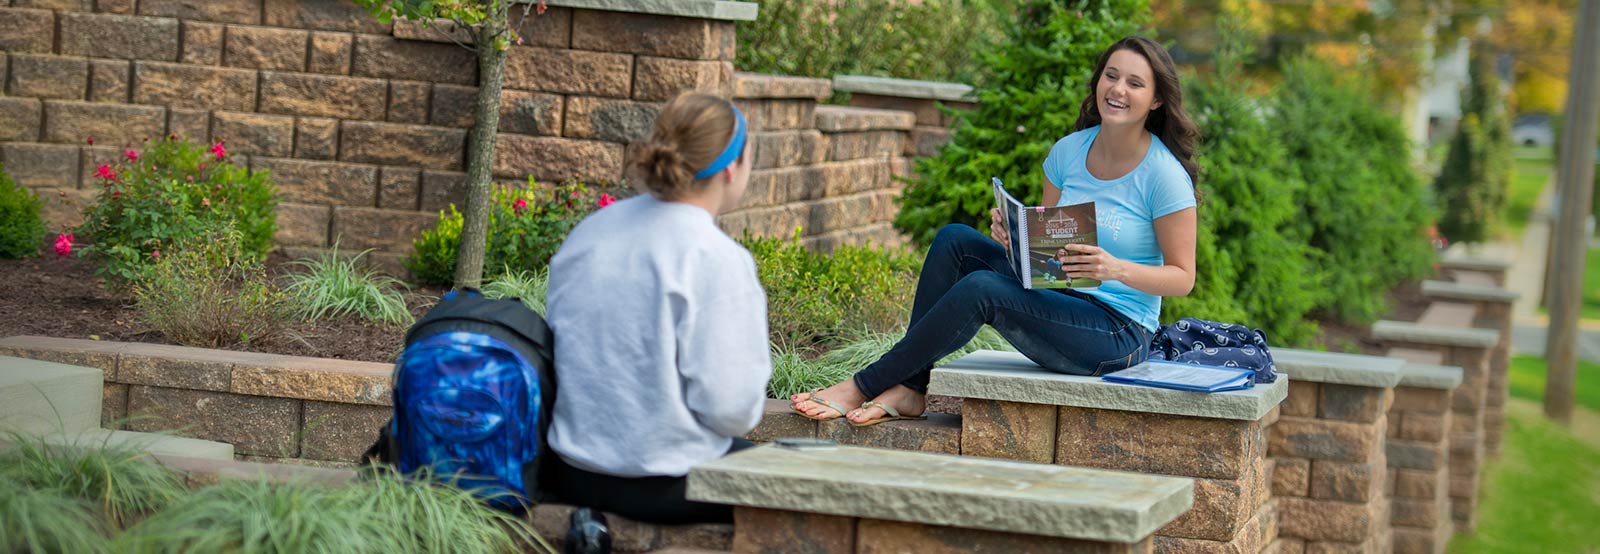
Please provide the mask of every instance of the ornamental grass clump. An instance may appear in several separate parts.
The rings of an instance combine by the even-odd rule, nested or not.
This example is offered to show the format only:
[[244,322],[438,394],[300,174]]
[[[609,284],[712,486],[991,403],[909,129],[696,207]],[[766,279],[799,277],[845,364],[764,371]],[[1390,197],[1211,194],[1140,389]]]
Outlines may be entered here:
[[51,445],[41,438],[11,433],[0,441],[8,444],[0,453],[0,552],[76,552],[93,553],[116,551],[108,547],[106,538],[144,515],[163,509],[184,494],[183,480],[176,474],[152,462],[147,454],[131,446],[88,440]]
[[545,314],[545,302],[548,292],[549,276],[547,267],[534,270],[514,270],[504,266],[501,273],[489,281],[483,288],[484,296],[491,298],[516,298],[529,308],[542,316]]
[[309,321],[353,315],[366,320],[394,325],[408,325],[415,320],[407,306],[403,289],[407,288],[403,282],[363,266],[361,259],[373,250],[369,249],[347,258],[340,256],[337,245],[315,258],[303,258],[290,263],[305,271],[288,274],[284,291],[299,317]]

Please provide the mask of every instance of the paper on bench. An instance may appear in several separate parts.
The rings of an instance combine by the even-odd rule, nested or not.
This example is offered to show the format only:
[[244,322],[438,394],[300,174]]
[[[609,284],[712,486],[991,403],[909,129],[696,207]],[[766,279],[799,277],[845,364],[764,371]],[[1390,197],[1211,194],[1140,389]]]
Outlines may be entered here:
[[1158,361],[1147,361],[1136,366],[1106,375],[1102,378],[1109,381],[1201,392],[1215,392],[1250,388],[1253,384],[1254,371],[1246,368],[1232,368]]

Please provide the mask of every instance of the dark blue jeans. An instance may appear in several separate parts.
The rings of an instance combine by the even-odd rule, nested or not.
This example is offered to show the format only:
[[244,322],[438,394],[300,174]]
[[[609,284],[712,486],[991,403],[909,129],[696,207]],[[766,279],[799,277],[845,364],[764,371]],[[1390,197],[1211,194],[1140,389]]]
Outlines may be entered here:
[[986,324],[991,325],[1025,357],[1051,371],[1078,375],[1099,375],[1123,369],[1144,361],[1152,333],[1107,304],[1087,294],[1066,289],[1025,289],[1008,261],[1003,245],[967,225],[947,225],[939,231],[925,260],[918,284],[906,336],[880,359],[854,375],[855,384],[867,397],[875,397],[899,383],[925,394],[933,364],[966,344]]

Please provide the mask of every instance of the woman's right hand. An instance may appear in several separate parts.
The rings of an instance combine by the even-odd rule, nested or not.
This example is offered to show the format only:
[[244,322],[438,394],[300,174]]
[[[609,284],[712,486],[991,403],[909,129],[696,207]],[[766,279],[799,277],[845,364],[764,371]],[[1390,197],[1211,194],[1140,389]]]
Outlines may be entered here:
[[991,236],[1009,249],[1009,242],[1010,244],[1009,232],[1005,224],[999,208],[991,208]]

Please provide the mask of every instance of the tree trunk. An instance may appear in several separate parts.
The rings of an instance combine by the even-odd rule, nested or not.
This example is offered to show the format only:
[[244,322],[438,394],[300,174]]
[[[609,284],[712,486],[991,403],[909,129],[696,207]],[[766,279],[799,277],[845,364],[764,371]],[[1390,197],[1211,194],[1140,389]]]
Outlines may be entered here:
[[479,68],[479,88],[474,101],[474,124],[468,135],[468,161],[467,176],[468,190],[455,272],[455,286],[478,288],[482,284],[492,192],[492,170],[499,117],[506,51],[495,47],[494,38],[506,28],[508,15],[503,3],[500,8],[492,11],[488,20],[477,28],[475,38]]

